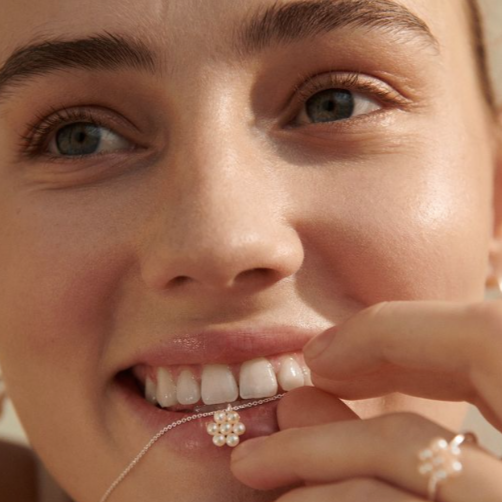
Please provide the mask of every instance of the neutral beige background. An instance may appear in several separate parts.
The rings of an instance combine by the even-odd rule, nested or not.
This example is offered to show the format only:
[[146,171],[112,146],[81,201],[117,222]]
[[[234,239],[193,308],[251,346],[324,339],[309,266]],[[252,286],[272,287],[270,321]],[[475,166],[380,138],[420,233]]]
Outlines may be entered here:
[[[484,0],[483,6],[487,22],[488,34],[488,44],[493,77],[495,83],[499,94],[499,100],[502,104],[502,0]],[[473,406],[470,410],[463,428],[475,431],[479,436],[481,444],[500,455],[502,455],[502,434],[493,428],[488,424]],[[7,401],[4,417],[0,422],[0,438],[8,439],[22,443],[28,443],[27,439],[18,420],[10,401]],[[502,388],[501,390],[501,400],[502,398]]]

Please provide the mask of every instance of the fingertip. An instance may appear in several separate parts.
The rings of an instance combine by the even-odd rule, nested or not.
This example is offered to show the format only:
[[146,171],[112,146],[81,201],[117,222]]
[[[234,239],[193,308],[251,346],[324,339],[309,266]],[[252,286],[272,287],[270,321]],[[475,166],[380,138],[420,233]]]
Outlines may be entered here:
[[359,418],[346,404],[334,395],[328,392],[314,387],[302,387],[289,392],[280,402],[277,409],[277,417],[279,428],[282,430],[293,428],[313,426],[332,422]]
[[303,354],[306,360],[306,361],[313,362],[321,356],[332,343],[338,329],[338,326],[333,326],[315,337],[308,342],[303,348]]
[[256,457],[253,455],[266,440],[268,436],[249,439],[235,447],[231,454],[230,469],[234,477],[242,483],[254,489],[269,489],[269,485],[273,488],[273,480],[268,478],[274,474],[263,464],[267,463],[260,456]]
[[238,445],[231,453],[231,462],[235,463],[247,457],[254,451],[258,448],[260,444],[264,442],[267,438],[267,436],[260,436],[262,437],[252,438],[247,440]]

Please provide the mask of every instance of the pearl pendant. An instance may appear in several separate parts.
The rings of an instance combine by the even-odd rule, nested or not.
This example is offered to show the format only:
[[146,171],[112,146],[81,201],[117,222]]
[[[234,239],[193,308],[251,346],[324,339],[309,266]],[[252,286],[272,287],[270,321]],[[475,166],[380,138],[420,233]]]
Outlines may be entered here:
[[213,418],[214,421],[207,424],[207,433],[213,437],[213,442],[215,445],[220,447],[226,445],[233,447],[237,446],[239,444],[240,440],[239,436],[245,433],[246,429],[245,425],[240,420],[240,415],[232,409],[232,407],[229,403],[226,410],[221,410],[214,413]]

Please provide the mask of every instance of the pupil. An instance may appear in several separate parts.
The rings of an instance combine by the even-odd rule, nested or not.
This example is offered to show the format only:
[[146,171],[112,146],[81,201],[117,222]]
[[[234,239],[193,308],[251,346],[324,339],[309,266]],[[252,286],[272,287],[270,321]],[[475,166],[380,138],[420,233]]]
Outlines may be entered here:
[[316,94],[307,101],[307,113],[310,119],[314,122],[318,121],[323,122],[341,120],[349,118],[354,114],[355,104],[352,92],[344,89],[327,89]]
[[57,146],[61,154],[71,156],[80,156],[95,153],[99,147],[101,139],[100,129],[92,124],[69,124],[58,131],[56,138]]
[[333,111],[335,108],[335,106],[333,102],[331,101],[327,101],[325,107],[326,111]]

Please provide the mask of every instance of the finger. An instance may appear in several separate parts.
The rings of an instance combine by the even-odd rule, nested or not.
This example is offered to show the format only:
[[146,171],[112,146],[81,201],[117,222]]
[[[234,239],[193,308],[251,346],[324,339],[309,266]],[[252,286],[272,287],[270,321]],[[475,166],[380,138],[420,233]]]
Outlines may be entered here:
[[425,499],[417,497],[411,494],[398,489],[378,480],[370,478],[358,478],[334,484],[328,484],[297,488],[280,497],[276,502],[359,502],[365,501],[378,502],[425,502]]
[[280,401],[277,408],[277,413],[278,425],[281,430],[296,427],[303,427],[323,424],[336,421],[352,419],[360,419],[350,408],[339,399],[328,393],[314,387],[301,387],[288,392]]
[[434,399],[465,400],[476,404],[478,399],[501,420],[502,416],[502,403],[499,383],[502,379],[502,302],[495,301],[473,304],[433,301],[397,301],[380,303],[361,311],[333,330],[327,330],[318,341],[326,343],[321,352],[313,340],[304,347],[305,360],[314,374],[312,378],[316,385],[323,385],[316,375],[335,381],[335,389],[343,389],[347,385],[354,385],[354,377],[361,378],[358,390],[370,382],[374,395],[397,391]]
[[[403,490],[423,497],[427,495],[427,478],[419,474],[418,452],[426,448],[434,437],[442,437],[449,441],[454,437],[453,433],[417,415],[409,413],[397,413],[366,420],[351,420],[301,428],[286,429],[268,437],[249,440],[236,448],[231,454],[231,470],[240,481],[254,488],[266,490],[298,483],[333,483],[357,477],[368,477],[377,478]],[[441,493],[441,502],[471,502],[475,500],[498,500],[492,494],[502,497],[502,463],[483,449],[472,444],[465,444],[461,447],[464,470],[460,476],[445,481]]]
[[392,366],[388,366],[371,373],[356,376],[342,380],[334,380],[312,373],[312,380],[316,388],[324,390],[342,399],[353,400],[374,398],[397,392],[428,399],[433,399],[445,401],[461,401],[474,400],[472,386],[461,386],[459,377],[455,379],[455,375],[433,373],[424,371],[412,370]]

